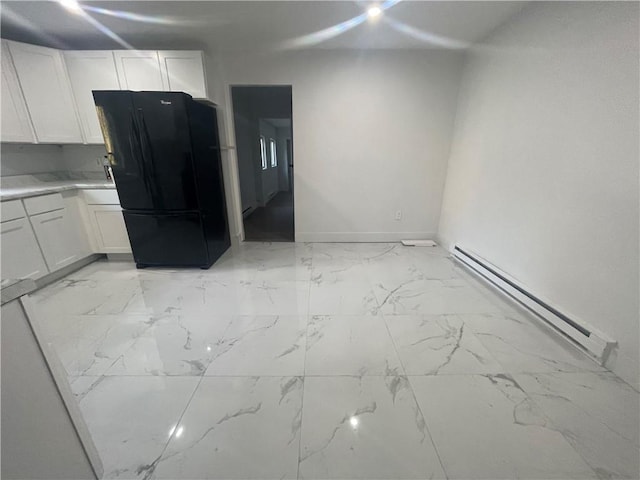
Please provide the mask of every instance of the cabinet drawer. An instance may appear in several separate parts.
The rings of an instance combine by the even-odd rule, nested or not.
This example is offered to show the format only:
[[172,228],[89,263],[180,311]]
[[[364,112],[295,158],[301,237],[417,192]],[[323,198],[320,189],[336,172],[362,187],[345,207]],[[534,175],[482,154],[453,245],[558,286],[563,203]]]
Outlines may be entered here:
[[1,213],[1,221],[4,222],[21,218],[26,217],[26,214],[22,204],[21,200],[11,200],[13,201],[2,202],[0,207]]
[[116,189],[94,189],[90,190],[83,190],[84,197],[87,204],[92,205],[120,205],[118,194]]
[[57,210],[64,208],[64,201],[62,197],[59,193],[51,194],[28,198],[24,199],[24,206],[29,216]]

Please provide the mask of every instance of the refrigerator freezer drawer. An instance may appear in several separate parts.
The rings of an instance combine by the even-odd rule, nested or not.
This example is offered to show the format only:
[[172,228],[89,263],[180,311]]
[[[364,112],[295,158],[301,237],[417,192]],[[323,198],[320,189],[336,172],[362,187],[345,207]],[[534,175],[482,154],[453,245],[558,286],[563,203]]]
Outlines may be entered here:
[[204,235],[200,213],[161,214],[149,213],[135,213],[124,211],[124,217],[135,261],[138,267],[155,266],[180,267],[199,267],[208,268],[211,264]]

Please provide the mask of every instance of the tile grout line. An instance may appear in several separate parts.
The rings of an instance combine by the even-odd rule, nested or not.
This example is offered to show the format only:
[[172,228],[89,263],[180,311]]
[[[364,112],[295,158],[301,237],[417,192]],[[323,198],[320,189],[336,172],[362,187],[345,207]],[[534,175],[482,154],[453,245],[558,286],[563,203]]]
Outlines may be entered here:
[[311,278],[313,266],[313,250],[311,253],[311,268],[309,272],[309,281],[307,303],[307,310],[306,315],[304,357],[303,362],[302,391],[302,395],[300,409],[300,420],[299,441],[297,463],[296,479],[299,480],[300,476],[301,451],[302,445],[303,418],[304,412],[304,401],[306,381],[306,360],[307,356],[308,334],[310,311],[310,299],[311,285],[312,283]]
[[445,468],[439,452],[429,428],[426,417],[421,408],[409,377],[406,373],[406,369],[400,355],[395,341],[392,336],[385,316],[381,312],[382,319],[387,331],[399,361],[401,365],[410,388],[411,393],[417,409],[425,422],[425,427],[437,458],[445,476],[448,480],[449,476]]
[[[176,427],[167,440],[160,454],[154,462],[152,469],[145,474],[144,480],[152,478],[157,467],[164,456],[168,447],[168,446],[175,436],[178,429],[178,426],[184,417],[198,390],[205,377],[206,371],[213,362],[212,358],[208,363],[206,368],[203,371],[192,393],[189,397],[184,408],[176,421]],[[227,324],[221,335],[224,335],[231,325],[233,317]],[[162,377],[192,378],[194,376],[181,376],[163,375]],[[152,324],[149,328],[153,326]]]
[[145,480],[149,479],[154,478],[154,474],[157,466],[162,460],[167,450],[168,446],[175,436],[179,426],[194,397],[200,386],[205,377],[203,374],[195,387],[186,404],[176,423],[176,427],[169,437],[164,446],[161,453],[156,459],[151,470],[147,472],[143,478]]

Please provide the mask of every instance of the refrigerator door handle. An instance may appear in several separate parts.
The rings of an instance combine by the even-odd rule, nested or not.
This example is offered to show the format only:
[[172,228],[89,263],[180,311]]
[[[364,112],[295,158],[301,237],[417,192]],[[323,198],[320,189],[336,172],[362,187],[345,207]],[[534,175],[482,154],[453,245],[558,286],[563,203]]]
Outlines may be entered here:
[[144,166],[146,174],[145,179],[149,186],[151,195],[155,203],[162,208],[163,206],[163,198],[157,194],[155,186],[155,179],[156,175],[153,160],[153,155],[150,148],[150,142],[144,118],[144,114],[142,108],[137,108],[136,113],[138,122],[142,130],[139,135],[141,150],[142,163]]
[[132,158],[141,158],[143,162],[139,162],[142,179],[147,191],[153,198],[152,188],[145,164],[143,152],[141,145],[139,129],[133,112],[131,112],[130,119],[131,120],[129,138],[129,142],[132,155]]
[[[132,112],[130,116],[129,140],[129,144],[132,158],[136,158],[140,157],[141,150],[139,138],[140,138],[135,118]],[[141,165],[143,172],[142,171],[144,177],[144,165]],[[133,146],[135,142],[135,147]]]

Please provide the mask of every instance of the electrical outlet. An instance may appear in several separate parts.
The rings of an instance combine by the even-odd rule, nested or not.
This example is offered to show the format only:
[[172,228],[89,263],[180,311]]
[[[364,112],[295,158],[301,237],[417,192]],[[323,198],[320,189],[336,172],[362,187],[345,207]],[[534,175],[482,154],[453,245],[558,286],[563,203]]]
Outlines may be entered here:
[[400,221],[402,218],[402,212],[401,210],[397,210],[395,213],[395,217],[394,217],[396,221]]

